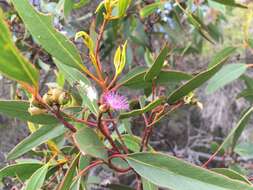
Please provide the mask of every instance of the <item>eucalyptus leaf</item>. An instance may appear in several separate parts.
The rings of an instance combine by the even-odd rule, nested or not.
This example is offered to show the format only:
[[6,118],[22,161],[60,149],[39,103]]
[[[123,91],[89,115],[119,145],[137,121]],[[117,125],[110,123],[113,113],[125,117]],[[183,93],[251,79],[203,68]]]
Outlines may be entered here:
[[12,37],[9,30],[7,25],[4,20],[4,17],[2,11],[0,11],[0,47],[1,51],[0,58],[0,73],[1,73],[14,80],[25,83],[28,83],[29,85],[37,87],[38,86],[39,74],[38,72],[32,64],[28,62],[26,58],[22,55],[21,54],[15,46],[12,40]]
[[24,190],[39,190],[42,186],[46,177],[46,176],[48,169],[48,164],[46,164],[40,168],[31,176],[27,182],[27,184],[25,186]]
[[245,183],[247,183],[251,185],[251,182],[245,177],[235,171],[232,170],[227,168],[212,168],[214,169],[210,169],[215,172],[223,175],[228,177],[232,179],[241,181]]
[[169,52],[170,48],[166,45],[161,51],[159,55],[158,56],[155,61],[147,72],[144,77],[145,81],[152,81],[155,77],[159,76],[160,73],[163,66],[165,60]]
[[14,165],[9,165],[5,167],[0,170],[0,181],[2,181],[4,177],[17,177],[23,181],[27,180],[36,170],[43,166],[42,163],[26,162],[21,162],[23,163],[12,164]]
[[16,146],[15,147],[8,155],[8,159],[14,159],[20,156],[29,151],[33,148],[38,146],[44,143],[49,140],[59,136],[65,133],[66,132],[66,128],[62,125],[53,126],[51,125],[47,125],[41,127],[29,136],[27,137]]
[[73,179],[76,173],[76,171],[78,164],[80,155],[77,155],[71,164],[69,168],[61,182],[57,188],[57,190],[69,190],[73,181]]
[[242,4],[236,3],[236,1],[234,0],[208,0],[210,1],[214,1],[219,3],[222,4],[229,6],[243,8],[247,8],[247,6]]
[[214,92],[220,88],[233,81],[239,78],[242,74],[246,72],[247,68],[248,68],[246,64],[230,64],[225,66],[211,78],[206,89],[207,94],[210,94]]
[[29,106],[30,108],[30,103],[27,101],[9,100],[0,100],[0,113],[7,116],[16,118],[25,121],[29,121],[38,124],[46,124],[44,125],[51,124],[57,124],[58,122],[58,120],[54,117],[48,114],[43,114],[31,116],[31,115],[28,111]]
[[56,30],[53,26],[53,20],[52,16],[46,15],[38,12],[30,5],[29,1],[11,0],[15,7],[19,15],[22,19],[26,26],[29,31],[39,44],[48,52],[62,63],[83,71],[87,71],[88,70],[83,64],[80,56],[77,49],[75,47],[65,36]]
[[158,187],[144,178],[142,178],[143,190],[158,190]]
[[190,80],[170,94],[168,98],[168,103],[174,103],[182,98],[194,90],[199,87],[207,81],[214,75],[219,71],[222,66],[222,63],[224,63],[224,61],[220,61],[214,66],[205,71],[202,72],[195,76]]
[[164,102],[165,98],[158,98],[141,109],[131,110],[133,111],[122,113],[120,114],[119,119],[124,119],[135,116],[142,114],[151,110],[160,105]]
[[213,57],[210,62],[208,66],[210,68],[221,62],[223,62],[227,60],[232,54],[236,52],[237,48],[235,47],[227,47],[223,49],[213,56]]
[[252,185],[234,180],[228,178],[224,176],[200,167],[195,166],[190,164],[171,156],[159,153],[150,153],[137,153],[130,155],[126,158],[129,164],[139,175],[160,187],[168,188],[174,190],[189,190],[193,189],[210,190],[252,190]]
[[164,3],[165,2],[155,2],[157,3],[153,3],[146,6],[140,10],[140,16],[143,17],[143,18],[148,16],[155,12],[157,9],[162,7]]
[[107,159],[107,151],[104,144],[101,142],[98,136],[93,129],[86,127],[81,127],[74,135],[74,139],[76,144],[80,150],[84,155],[87,154],[98,158],[105,159],[103,160]]

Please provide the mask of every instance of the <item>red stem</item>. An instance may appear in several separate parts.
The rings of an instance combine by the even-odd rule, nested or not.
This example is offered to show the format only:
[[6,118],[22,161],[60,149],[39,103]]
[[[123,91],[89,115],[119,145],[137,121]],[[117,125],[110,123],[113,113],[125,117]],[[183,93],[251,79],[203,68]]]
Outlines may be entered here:
[[[121,134],[120,133],[115,122],[115,121],[112,120],[113,127],[121,143],[122,147],[124,151],[124,152],[128,154],[129,152],[127,146],[126,146]],[[111,112],[108,112],[110,119],[113,119]]]
[[108,158],[108,165],[113,169],[120,173],[125,173],[130,171],[131,170],[133,169],[130,167],[126,168],[122,169],[124,168],[119,168],[113,164],[112,163],[112,159],[115,158],[120,158],[125,161],[126,161],[125,159],[126,155],[120,154],[115,154],[111,156]]
[[106,138],[114,149],[119,153],[120,153],[120,151],[114,142],[109,133],[106,127],[108,126],[104,126],[101,121],[102,117],[102,113],[99,113],[98,118],[98,122],[97,127]]
[[100,29],[99,34],[97,40],[95,51],[95,56],[98,66],[99,69],[102,74],[102,67],[99,56],[99,52],[100,44],[102,39],[106,24],[107,24],[108,20],[106,19],[105,18]]
[[104,163],[105,162],[101,160],[97,160],[99,161],[96,161],[91,164],[78,173],[78,175],[74,178],[77,178],[83,175],[89,170],[96,166]]

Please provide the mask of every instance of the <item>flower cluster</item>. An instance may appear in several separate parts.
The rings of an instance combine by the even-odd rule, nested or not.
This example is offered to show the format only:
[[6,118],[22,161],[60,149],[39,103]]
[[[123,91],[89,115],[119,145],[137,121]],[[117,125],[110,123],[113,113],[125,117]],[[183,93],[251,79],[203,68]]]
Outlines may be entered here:
[[111,106],[109,107],[117,111],[121,110],[125,110],[129,109],[129,106],[128,101],[126,97],[121,95],[116,92],[114,92],[110,91],[110,92],[105,93],[103,97],[103,100],[106,105]]

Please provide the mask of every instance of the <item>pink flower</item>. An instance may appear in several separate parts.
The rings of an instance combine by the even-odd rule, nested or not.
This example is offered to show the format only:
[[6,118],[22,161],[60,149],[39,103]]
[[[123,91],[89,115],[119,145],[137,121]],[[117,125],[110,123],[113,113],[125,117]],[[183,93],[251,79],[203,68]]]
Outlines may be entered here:
[[111,108],[118,111],[121,110],[129,109],[129,106],[127,98],[124,96],[120,95],[116,92],[111,92],[111,91],[104,94],[103,99],[104,103],[108,105]]

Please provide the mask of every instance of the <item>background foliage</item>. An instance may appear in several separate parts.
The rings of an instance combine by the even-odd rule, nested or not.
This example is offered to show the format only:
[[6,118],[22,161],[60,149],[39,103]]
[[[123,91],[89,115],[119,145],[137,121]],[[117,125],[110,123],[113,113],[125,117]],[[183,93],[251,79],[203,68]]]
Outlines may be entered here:
[[[0,170],[0,178],[13,177],[16,184],[24,189],[89,189],[95,187],[113,189],[156,189],[160,187],[178,190],[196,189],[247,190],[252,188],[250,173],[250,166],[252,157],[251,142],[237,142],[249,122],[252,111],[251,106],[245,107],[238,122],[223,141],[212,139],[203,146],[199,145],[198,150],[202,156],[198,163],[201,167],[180,160],[180,153],[171,148],[172,155],[158,152],[160,148],[150,144],[150,135],[157,136],[156,130],[165,119],[173,116],[175,111],[188,106],[206,109],[196,94],[198,88],[207,82],[206,97],[235,80],[239,79],[245,83],[245,89],[238,94],[238,98],[244,98],[251,105],[253,89],[250,73],[253,64],[238,56],[251,49],[253,45],[250,33],[253,13],[251,3],[243,2],[214,0],[202,1],[148,1],[104,0],[89,14],[83,14],[73,19],[74,12],[89,6],[91,2],[83,0],[77,3],[70,0],[50,1],[40,1],[12,0],[8,2],[9,11],[1,12],[0,33],[1,58],[0,70],[3,75],[15,81],[15,97],[11,100],[0,100],[0,113],[27,122],[30,135],[20,142],[6,157],[14,162]],[[126,186],[112,182],[104,184],[92,175],[92,169],[98,165],[108,171],[124,177]],[[238,35],[230,35],[235,29],[230,27],[230,23],[237,22],[239,28]],[[91,22],[88,26],[83,26],[79,32],[76,25],[87,19]],[[183,66],[186,60],[197,60],[194,66]],[[206,65],[198,58],[201,57],[211,57],[211,61]],[[48,72],[52,80],[42,80]],[[243,17],[238,21],[238,16],[231,16],[238,13]],[[25,159],[17,159],[26,154]],[[219,168],[209,169],[210,165]]]

